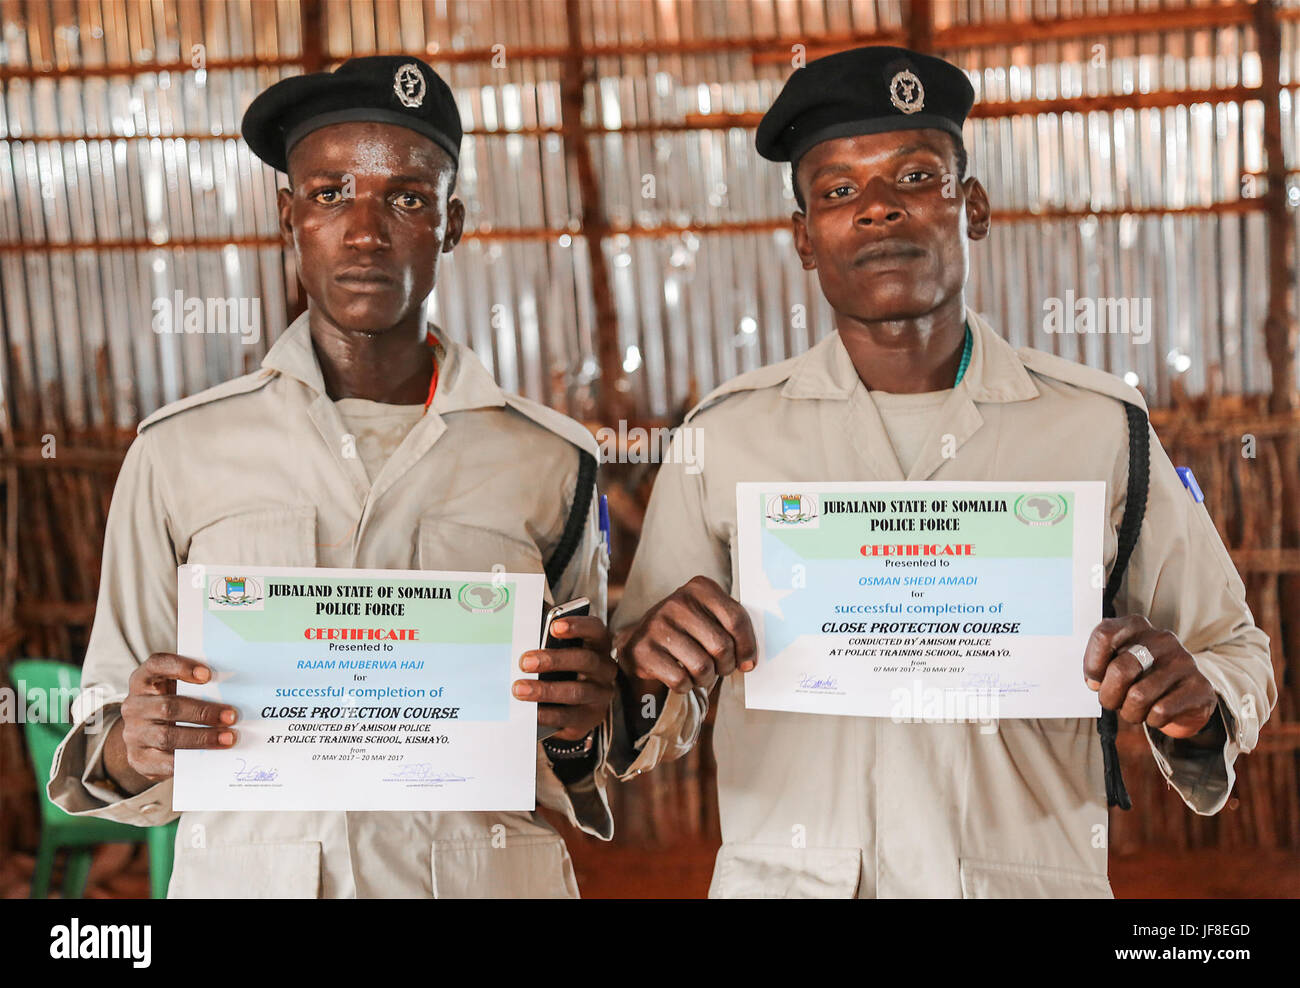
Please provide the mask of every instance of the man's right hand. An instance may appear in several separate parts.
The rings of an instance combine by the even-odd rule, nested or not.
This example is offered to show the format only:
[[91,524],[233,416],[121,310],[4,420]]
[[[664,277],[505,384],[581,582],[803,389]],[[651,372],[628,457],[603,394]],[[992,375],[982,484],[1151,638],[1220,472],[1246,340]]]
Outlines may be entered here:
[[746,673],[756,666],[757,649],[751,622],[744,608],[711,579],[697,575],[658,604],[619,642],[618,659],[625,674],[635,681],[661,683],[674,692],[685,693],[696,687],[710,690],[717,681],[738,669]]
[[[104,750],[105,767],[110,777],[126,791],[137,793],[173,775],[175,749],[227,749],[236,742],[236,733],[229,728],[237,719],[237,712],[228,705],[176,695],[177,680],[201,685],[211,680],[211,670],[200,661],[168,653],[154,653],[131,674],[127,696],[121,705],[121,718],[110,731]],[[180,726],[181,722],[206,726]]]

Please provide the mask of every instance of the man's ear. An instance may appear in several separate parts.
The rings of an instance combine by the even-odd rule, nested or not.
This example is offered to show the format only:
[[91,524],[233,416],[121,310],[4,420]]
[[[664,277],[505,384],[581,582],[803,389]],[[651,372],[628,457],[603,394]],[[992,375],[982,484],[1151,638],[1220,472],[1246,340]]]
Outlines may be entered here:
[[813,270],[817,267],[815,257],[807,229],[807,222],[806,213],[797,209],[791,216],[792,227],[795,247],[805,270]]
[[988,236],[991,220],[991,210],[986,192],[979,180],[968,177],[963,184],[965,195],[965,205],[967,221],[967,235],[970,240],[975,241],[983,240]]
[[277,192],[278,227],[284,246],[293,247],[293,230],[291,220],[291,209],[293,197],[292,191],[287,188],[279,188]]
[[449,197],[447,205],[447,227],[442,243],[441,252],[448,253],[458,244],[462,236],[465,216],[465,205],[459,198]]

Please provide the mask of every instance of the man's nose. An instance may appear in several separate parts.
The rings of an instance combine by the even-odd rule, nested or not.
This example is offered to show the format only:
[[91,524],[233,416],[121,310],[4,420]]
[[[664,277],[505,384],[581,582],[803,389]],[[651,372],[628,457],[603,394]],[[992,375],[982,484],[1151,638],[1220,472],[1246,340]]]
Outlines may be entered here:
[[357,196],[348,207],[344,242],[346,246],[362,250],[387,249],[390,245],[388,226],[384,203],[368,196]]
[[860,204],[855,216],[855,224],[863,226],[881,225],[886,226],[899,222],[905,217],[906,211],[901,200],[892,184],[880,176],[869,181],[860,199]]

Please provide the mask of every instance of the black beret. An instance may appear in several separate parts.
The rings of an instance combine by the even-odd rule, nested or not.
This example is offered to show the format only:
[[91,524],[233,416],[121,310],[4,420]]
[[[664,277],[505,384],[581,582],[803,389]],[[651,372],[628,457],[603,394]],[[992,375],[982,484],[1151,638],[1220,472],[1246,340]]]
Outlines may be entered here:
[[758,126],[756,137],[757,152],[767,160],[797,162],[813,145],[829,139],[898,130],[933,128],[942,129],[962,140],[962,125],[973,104],[975,92],[965,72],[945,60],[898,47],[872,46],[848,50],[814,60],[791,74],[779,95]]
[[450,87],[421,59],[401,55],[359,57],[347,60],[332,72],[313,73],[282,79],[257,96],[248,107],[241,125],[241,133],[256,156],[279,171],[287,172],[287,159],[291,147],[313,130],[335,123],[362,121],[388,123],[406,127],[434,140],[457,165],[463,129]]

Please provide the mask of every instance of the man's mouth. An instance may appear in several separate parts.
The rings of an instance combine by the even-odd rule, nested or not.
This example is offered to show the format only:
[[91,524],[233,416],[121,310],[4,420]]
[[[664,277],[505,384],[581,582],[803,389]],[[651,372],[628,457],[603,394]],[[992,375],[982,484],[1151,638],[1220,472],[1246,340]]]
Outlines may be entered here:
[[335,275],[335,281],[343,287],[353,291],[375,291],[390,287],[397,283],[395,278],[378,268],[354,268],[343,269]]
[[854,255],[853,266],[879,265],[908,261],[923,257],[925,252],[920,246],[906,241],[894,240],[886,240],[866,245]]

